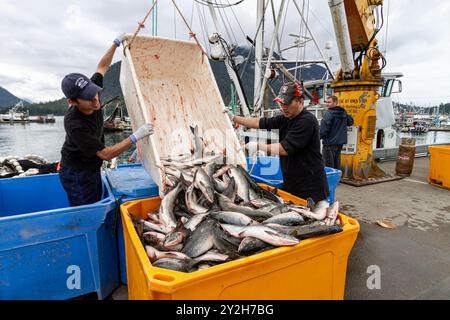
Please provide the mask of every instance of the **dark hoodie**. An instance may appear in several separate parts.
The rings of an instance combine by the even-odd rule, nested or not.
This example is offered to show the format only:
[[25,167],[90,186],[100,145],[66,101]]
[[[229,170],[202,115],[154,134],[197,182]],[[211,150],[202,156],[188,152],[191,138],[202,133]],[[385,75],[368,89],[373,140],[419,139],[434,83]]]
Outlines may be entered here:
[[347,143],[347,126],[353,125],[353,119],[342,107],[338,107],[329,108],[321,122],[320,129],[320,137],[323,141],[323,145],[343,145]]

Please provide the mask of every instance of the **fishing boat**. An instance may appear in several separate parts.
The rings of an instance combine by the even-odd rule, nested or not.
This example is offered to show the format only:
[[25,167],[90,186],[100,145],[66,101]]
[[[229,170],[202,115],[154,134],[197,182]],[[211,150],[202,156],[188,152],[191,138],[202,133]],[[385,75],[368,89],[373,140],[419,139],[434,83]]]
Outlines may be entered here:
[[29,112],[28,110],[24,111],[19,111],[19,109],[24,107],[23,101],[19,101],[16,105],[11,108],[6,114],[0,114],[0,123],[27,123],[30,121],[29,118]]
[[131,130],[131,123],[129,118],[125,117],[124,113],[123,108],[119,100],[119,96],[116,96],[102,105],[102,106],[105,111],[112,102],[117,101],[113,111],[109,116],[104,119],[103,129],[105,133],[111,132],[126,131]]
[[45,115],[31,116],[29,118],[29,122],[34,123],[44,123],[42,124],[50,123],[54,123],[56,122],[55,118],[53,114],[49,114]]

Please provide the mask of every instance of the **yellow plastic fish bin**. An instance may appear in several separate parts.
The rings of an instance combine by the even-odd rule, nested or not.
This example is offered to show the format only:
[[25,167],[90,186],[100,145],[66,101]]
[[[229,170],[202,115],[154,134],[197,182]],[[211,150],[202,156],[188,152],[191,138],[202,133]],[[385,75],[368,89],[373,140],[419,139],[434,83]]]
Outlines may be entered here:
[[428,179],[429,183],[437,186],[445,188],[450,189],[450,166],[448,165],[450,162],[450,146],[429,146],[430,159],[429,170],[429,175]]
[[[146,219],[147,213],[158,209],[161,201],[159,197],[132,201],[121,205],[121,214],[124,230],[129,299],[149,300],[170,299],[178,300],[185,299],[234,299],[238,300],[291,299],[344,299],[344,292],[348,257],[359,232],[359,225],[356,220],[341,214],[339,216],[343,224],[343,231],[336,234],[303,240],[298,245],[291,247],[281,247],[191,273],[185,273],[152,266],[131,220],[130,215]],[[285,200],[298,204],[305,205],[307,201],[278,190],[279,195]],[[262,186],[269,190],[274,189],[263,184]]]

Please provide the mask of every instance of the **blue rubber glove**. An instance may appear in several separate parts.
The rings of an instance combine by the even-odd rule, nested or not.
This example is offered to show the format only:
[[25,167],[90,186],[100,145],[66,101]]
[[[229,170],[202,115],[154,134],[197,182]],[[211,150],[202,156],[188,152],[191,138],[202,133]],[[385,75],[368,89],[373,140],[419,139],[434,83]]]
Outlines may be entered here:
[[122,44],[126,37],[126,33],[122,33],[121,35],[117,36],[117,38],[113,41],[116,46],[118,47]]
[[153,125],[149,123],[148,123],[146,124],[145,124],[136,130],[133,134],[129,136],[133,143],[135,143],[140,140],[154,133]]

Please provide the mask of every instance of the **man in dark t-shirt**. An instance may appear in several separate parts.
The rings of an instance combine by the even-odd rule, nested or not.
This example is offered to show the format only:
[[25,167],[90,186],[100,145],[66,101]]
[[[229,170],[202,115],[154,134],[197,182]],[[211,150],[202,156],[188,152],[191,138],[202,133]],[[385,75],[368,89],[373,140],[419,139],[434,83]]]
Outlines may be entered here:
[[273,144],[264,144],[250,141],[245,147],[251,151],[258,149],[272,155],[279,155],[284,183],[283,189],[296,196],[306,199],[310,197],[316,202],[326,200],[329,194],[328,186],[322,156],[320,152],[319,126],[316,117],[304,108],[304,99],[297,82],[292,82],[282,86],[279,95],[274,101],[279,103],[282,114],[271,118],[257,118],[233,116],[232,121],[250,128],[261,129],[279,129],[279,143]]
[[64,126],[66,133],[65,141],[61,151],[60,172],[60,180],[67,194],[70,205],[75,206],[93,203],[101,200],[102,192],[102,186],[100,169],[104,160],[110,160],[128,149],[131,145],[153,133],[153,127],[150,123],[142,126],[126,139],[110,147],[105,147],[103,131],[103,114],[99,97],[103,84],[103,77],[110,65],[116,48],[120,46],[124,36],[121,36],[114,40],[114,44],[110,47],[97,66],[97,70],[91,78],[79,73],[72,73],[65,76],[61,84],[62,91],[68,100],[70,106],[64,117]]

